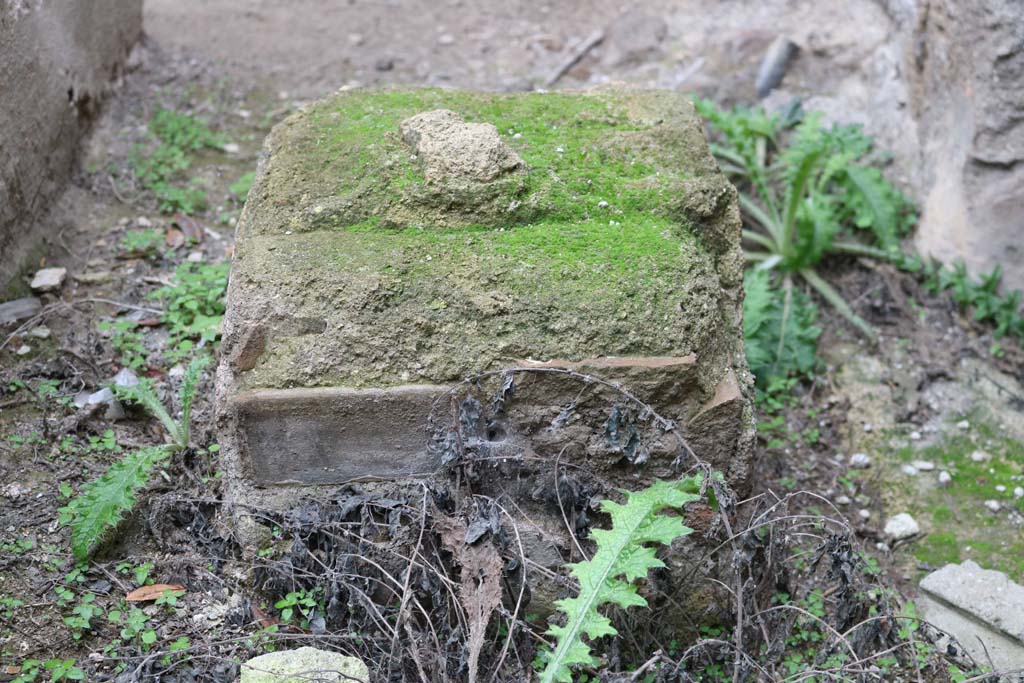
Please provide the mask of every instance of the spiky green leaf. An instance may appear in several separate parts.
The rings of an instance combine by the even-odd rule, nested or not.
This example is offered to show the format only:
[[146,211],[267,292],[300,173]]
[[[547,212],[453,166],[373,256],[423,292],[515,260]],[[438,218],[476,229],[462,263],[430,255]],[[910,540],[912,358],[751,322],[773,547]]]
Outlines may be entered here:
[[648,543],[667,545],[679,537],[693,532],[678,518],[658,514],[667,508],[680,508],[687,503],[699,499],[700,478],[691,478],[679,481],[657,481],[646,489],[636,492],[624,492],[627,503],[621,504],[608,500],[603,501],[602,508],[611,518],[611,528],[593,530],[591,537],[598,547],[590,560],[570,565],[570,572],[581,584],[578,596],[557,601],[556,608],[565,615],[565,624],[553,626],[547,632],[556,638],[556,647],[550,654],[541,677],[542,683],[571,682],[571,667],[579,665],[594,665],[596,661],[583,637],[592,639],[618,634],[609,619],[598,611],[599,606],[614,605],[622,608],[647,606],[646,600],[638,594],[634,581],[647,575],[650,570],[664,566]]
[[75,557],[80,560],[86,559],[108,530],[117,525],[125,513],[133,508],[136,503],[136,493],[148,483],[150,474],[155,465],[168,456],[169,452],[165,447],[150,447],[131,452],[115,463],[99,478],[83,486],[80,494],[59,510],[61,523],[70,523],[72,536],[72,550]]

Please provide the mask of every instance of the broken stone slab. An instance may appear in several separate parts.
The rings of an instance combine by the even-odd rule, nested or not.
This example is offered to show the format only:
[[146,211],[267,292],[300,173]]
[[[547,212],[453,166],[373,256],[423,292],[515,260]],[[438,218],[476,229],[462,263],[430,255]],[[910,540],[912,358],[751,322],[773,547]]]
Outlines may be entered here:
[[233,403],[237,412],[239,448],[245,459],[248,477],[257,485],[292,484],[331,484],[366,478],[405,478],[425,475],[437,470],[440,463],[427,450],[428,437],[425,427],[425,418],[434,402],[448,388],[421,385],[379,389],[320,388],[251,391],[237,396]]
[[240,683],[297,683],[303,681],[316,681],[320,683],[369,683],[369,672],[366,664],[357,658],[306,646],[295,649],[268,653],[252,658],[240,666]]
[[0,326],[5,325],[25,319],[29,318],[39,313],[41,309],[41,300],[35,297],[27,297],[0,303]]
[[953,635],[968,652],[981,664],[987,664],[990,658],[997,671],[1024,668],[1024,587],[1014,582],[1004,573],[981,568],[977,563],[968,560],[960,564],[950,564],[926,576],[920,583],[921,594],[920,607],[925,618],[939,628]]

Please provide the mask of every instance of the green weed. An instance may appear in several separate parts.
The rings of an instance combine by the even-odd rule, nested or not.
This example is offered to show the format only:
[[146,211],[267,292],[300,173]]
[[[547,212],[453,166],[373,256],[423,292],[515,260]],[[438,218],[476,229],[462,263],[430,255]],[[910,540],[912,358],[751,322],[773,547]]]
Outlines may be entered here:
[[148,126],[150,140],[147,144],[136,146],[132,154],[132,165],[139,184],[156,198],[160,212],[171,213],[178,211],[188,214],[194,213],[205,206],[207,196],[195,181],[186,182],[184,177],[191,164],[191,155],[203,147],[220,148],[224,139],[192,116],[161,108],[155,113]]
[[[791,277],[799,277],[872,341],[877,337],[872,327],[852,310],[837,291],[814,270],[827,254],[846,254],[891,259],[898,255],[898,239],[916,220],[913,205],[869,163],[872,141],[855,126],[823,126],[820,115],[792,111],[784,118],[756,109],[719,110],[711,101],[697,99],[695,105],[719,136],[711,148],[724,170],[740,187],[740,205],[749,228],[742,232],[748,246],[747,259],[762,269],[780,271],[786,291]],[[867,233],[874,245],[867,244],[857,239]]]
[[164,241],[164,236],[160,231],[151,228],[149,229],[130,231],[126,232],[121,239],[120,246],[122,253],[134,255],[147,258],[155,257]]
[[229,264],[205,264],[185,263],[178,267],[171,285],[163,287],[151,293],[150,298],[161,300],[165,307],[162,321],[170,326],[169,355],[173,360],[191,355],[197,341],[205,343],[213,342],[217,339],[219,326],[225,310],[224,298],[228,282]]

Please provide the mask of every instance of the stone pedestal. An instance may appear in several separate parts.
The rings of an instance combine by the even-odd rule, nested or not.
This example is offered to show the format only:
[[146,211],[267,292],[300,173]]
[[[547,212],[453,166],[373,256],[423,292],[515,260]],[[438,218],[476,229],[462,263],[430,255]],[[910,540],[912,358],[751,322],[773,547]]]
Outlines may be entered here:
[[[747,483],[753,439],[751,380],[744,358],[741,322],[742,270],[736,193],[716,167],[690,101],[674,93],[610,90],[581,94],[491,94],[422,90],[338,93],[283,121],[271,134],[238,228],[218,379],[220,439],[229,497],[240,508],[285,509],[306,493],[327,492],[348,481],[369,481],[399,489],[425,477],[450,482],[448,469],[473,459],[475,493],[509,497],[524,514],[522,536],[542,565],[559,566],[569,543],[556,495],[565,466],[604,485],[636,488],[656,477],[671,477],[695,464],[677,438],[651,422],[650,409],[675,422],[695,453],[741,490]],[[500,375],[450,391],[464,379],[512,367],[530,369],[504,378]],[[618,383],[636,398],[592,381],[589,377]]]

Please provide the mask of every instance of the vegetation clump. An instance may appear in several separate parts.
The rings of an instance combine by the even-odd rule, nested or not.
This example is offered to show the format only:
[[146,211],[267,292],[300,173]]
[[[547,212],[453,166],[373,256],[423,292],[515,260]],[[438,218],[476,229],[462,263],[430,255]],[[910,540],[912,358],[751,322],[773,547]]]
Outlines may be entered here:
[[193,116],[160,107],[149,122],[148,129],[150,139],[148,143],[136,146],[132,154],[132,162],[136,179],[141,187],[151,193],[157,201],[159,210],[165,213],[182,212],[191,215],[206,205],[206,192],[193,180],[185,183],[184,177],[192,162],[192,155],[204,147],[220,148],[225,140]]

